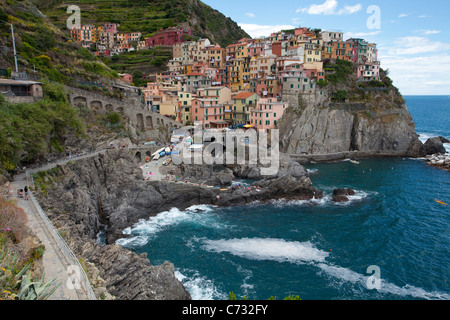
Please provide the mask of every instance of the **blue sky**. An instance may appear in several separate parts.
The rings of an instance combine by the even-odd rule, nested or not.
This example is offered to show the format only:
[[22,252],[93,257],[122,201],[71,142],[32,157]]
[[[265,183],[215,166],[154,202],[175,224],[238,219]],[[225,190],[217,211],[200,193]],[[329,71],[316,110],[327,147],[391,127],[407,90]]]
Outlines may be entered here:
[[[389,69],[391,78],[404,95],[450,95],[450,1],[440,0],[418,1],[392,0],[258,0],[201,0],[205,3],[218,10],[235,21],[252,37],[267,36],[272,32],[300,26],[330,30],[343,31],[345,38],[360,37],[377,44],[382,68]],[[380,15],[379,25],[373,24],[376,12],[367,10],[372,6],[378,6]]]

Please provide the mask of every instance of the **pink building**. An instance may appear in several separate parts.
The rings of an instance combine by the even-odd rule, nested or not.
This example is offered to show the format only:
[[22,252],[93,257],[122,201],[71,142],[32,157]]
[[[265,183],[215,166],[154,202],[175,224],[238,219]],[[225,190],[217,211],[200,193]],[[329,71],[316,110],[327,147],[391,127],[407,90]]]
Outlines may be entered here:
[[325,73],[323,70],[311,69],[304,69],[305,75],[305,77],[315,80],[325,80]]
[[357,74],[357,76],[358,80],[363,81],[373,81],[371,80],[379,81],[380,79],[380,62],[375,62],[371,63],[367,63],[358,65]]
[[248,50],[248,55],[249,57],[260,56],[264,56],[265,54],[265,44],[263,43],[253,43],[251,44],[250,44],[247,50]]
[[261,98],[258,102],[256,106],[250,112],[250,123],[258,129],[267,130],[272,129],[276,129],[279,119],[283,116],[286,109],[288,108],[289,104],[280,100],[276,98]]
[[104,25],[104,32],[106,32],[116,34],[118,31],[118,24],[113,23],[109,23]]
[[219,101],[215,99],[197,99],[192,99],[192,122],[201,124],[205,128],[224,128],[228,127],[228,122],[224,121],[224,108],[222,104],[219,104]]
[[147,86],[142,89],[142,91],[146,100],[149,99],[151,99],[152,96],[161,96],[161,84],[157,83],[147,83]]
[[133,76],[130,74],[119,74],[120,77],[122,81],[129,83],[132,83],[133,81]]

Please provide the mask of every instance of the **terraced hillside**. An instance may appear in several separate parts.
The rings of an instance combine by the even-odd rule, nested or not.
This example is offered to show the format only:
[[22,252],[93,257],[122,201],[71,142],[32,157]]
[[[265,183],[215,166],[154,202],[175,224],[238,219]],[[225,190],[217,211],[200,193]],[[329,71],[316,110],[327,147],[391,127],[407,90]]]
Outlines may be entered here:
[[196,36],[209,38],[213,43],[218,43],[222,46],[226,46],[248,35],[236,23],[219,12],[198,0],[73,0],[51,0],[47,1],[37,0],[32,0],[56,25],[63,29],[69,16],[66,11],[69,5],[79,5],[81,12],[82,24],[99,24],[108,22],[119,23],[121,32],[140,32],[146,37],[161,29],[184,23],[188,23]]
[[68,33],[58,28],[28,0],[10,0],[0,2],[0,68],[9,72],[14,69],[14,63],[13,44],[10,24],[13,23],[18,60],[19,71],[46,77],[55,82],[70,84],[77,81],[92,82],[111,80],[118,77],[117,73],[111,69],[87,50],[70,40]]

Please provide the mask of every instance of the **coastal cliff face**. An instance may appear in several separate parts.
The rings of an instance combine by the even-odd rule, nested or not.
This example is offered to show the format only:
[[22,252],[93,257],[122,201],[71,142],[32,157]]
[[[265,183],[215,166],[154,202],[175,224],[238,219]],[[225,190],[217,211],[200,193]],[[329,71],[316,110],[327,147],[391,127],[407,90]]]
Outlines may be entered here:
[[[111,224],[114,229],[117,224],[131,224],[131,212],[140,212],[136,208],[147,198],[151,199],[157,193],[153,187],[145,188],[142,174],[132,156],[123,150],[122,152],[108,152],[108,154],[58,167],[42,175],[44,178],[35,181],[39,194],[39,201],[53,223],[78,257],[84,264],[94,286],[96,296],[111,297],[121,300],[183,300],[190,299],[190,295],[175,277],[173,265],[167,262],[160,266],[152,266],[146,255],[138,255],[113,243],[103,246],[96,241],[97,235],[103,227],[110,226],[110,219],[118,218],[116,224]],[[141,210],[141,215],[136,215],[134,219],[144,218],[145,210]],[[146,203],[150,209],[152,202]]]
[[[217,189],[202,187],[184,183],[154,182],[145,181],[134,156],[129,150],[112,150],[92,158],[77,161],[40,174],[40,178],[35,179],[35,184],[39,192],[39,201],[49,217],[74,251],[84,262],[89,274],[93,274],[98,287],[94,289],[106,296],[112,295],[118,299],[175,300],[190,299],[190,295],[174,275],[174,266],[168,262],[160,266],[152,266],[145,255],[139,256],[113,243],[120,238],[124,238],[123,230],[144,219],[148,219],[162,212],[175,208],[183,210],[194,205],[209,204],[220,206],[243,205],[258,201],[262,202],[281,198],[306,200],[323,197],[323,193],[313,187],[303,167],[291,160],[282,161],[280,172],[276,176],[263,179],[255,173],[254,178],[262,179],[257,182],[261,190],[231,189],[224,193]],[[184,178],[190,180],[196,178],[199,183],[230,185],[235,176],[229,168],[214,169],[210,167],[199,166],[179,167],[171,166],[174,174],[182,173]],[[99,244],[96,240],[100,231],[106,232],[106,245]],[[244,168],[238,168],[240,173],[257,172]]]
[[412,118],[405,106],[391,108],[383,110],[374,110],[369,103],[326,103],[321,106],[310,105],[301,111],[294,107],[287,111],[280,125],[281,151],[291,154],[329,154],[343,152],[354,151],[391,153],[401,155],[413,155],[419,141]]
[[[310,92],[288,94],[286,98],[289,102],[290,106],[279,123],[280,135],[280,150],[291,155],[323,155],[358,151],[365,156],[387,155],[398,156],[423,156],[423,148],[415,129],[415,125],[411,115],[408,111],[403,98],[396,88],[391,85],[389,80],[383,80],[388,84],[376,83],[384,87],[368,88],[357,82],[351,74],[345,79],[334,85],[330,83],[322,88],[318,87]],[[337,98],[339,91],[342,97]]]

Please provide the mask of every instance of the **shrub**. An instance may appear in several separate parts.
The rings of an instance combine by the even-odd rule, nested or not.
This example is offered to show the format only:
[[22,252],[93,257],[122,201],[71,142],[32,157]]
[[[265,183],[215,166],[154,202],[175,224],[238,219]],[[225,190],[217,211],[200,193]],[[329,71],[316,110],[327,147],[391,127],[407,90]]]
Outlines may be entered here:
[[345,82],[353,73],[353,63],[348,61],[342,60],[336,60],[336,62],[334,65],[328,64],[324,65],[325,70],[329,71],[332,69],[336,72],[332,74],[327,74],[326,79],[334,84],[336,84],[340,82]]
[[337,102],[345,102],[345,101],[347,98],[348,94],[346,90],[338,90],[334,95],[332,99]]
[[111,124],[115,125],[120,124],[121,120],[121,119],[120,115],[116,112],[109,114],[106,117],[108,122]]
[[323,80],[321,79],[317,81],[317,85],[321,88],[322,88],[328,85],[328,81],[327,80]]

